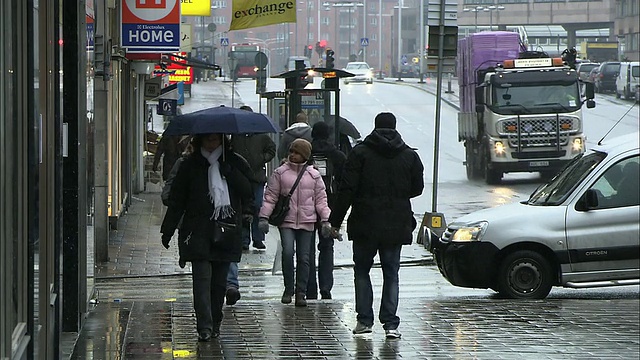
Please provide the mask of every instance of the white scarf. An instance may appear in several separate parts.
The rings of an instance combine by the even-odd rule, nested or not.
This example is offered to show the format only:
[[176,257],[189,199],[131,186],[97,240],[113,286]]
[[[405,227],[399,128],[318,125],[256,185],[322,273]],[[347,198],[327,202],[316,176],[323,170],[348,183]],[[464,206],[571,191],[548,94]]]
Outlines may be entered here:
[[221,176],[219,163],[218,160],[222,153],[222,146],[218,146],[213,152],[209,152],[201,148],[201,153],[208,161],[210,165],[208,171],[209,198],[214,206],[214,211],[211,218],[216,220],[228,218],[233,216],[235,212],[231,206],[228,185],[226,180]]

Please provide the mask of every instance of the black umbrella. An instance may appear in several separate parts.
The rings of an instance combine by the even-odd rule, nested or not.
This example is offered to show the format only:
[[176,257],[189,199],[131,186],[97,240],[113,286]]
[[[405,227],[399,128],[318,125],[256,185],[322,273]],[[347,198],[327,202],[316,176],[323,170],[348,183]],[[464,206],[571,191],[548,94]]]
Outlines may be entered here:
[[213,133],[236,134],[263,133],[272,133],[279,132],[278,126],[265,114],[248,111],[230,107],[220,106],[218,107],[208,108],[191,113],[175,116],[168,125],[164,133],[168,135],[202,134]]

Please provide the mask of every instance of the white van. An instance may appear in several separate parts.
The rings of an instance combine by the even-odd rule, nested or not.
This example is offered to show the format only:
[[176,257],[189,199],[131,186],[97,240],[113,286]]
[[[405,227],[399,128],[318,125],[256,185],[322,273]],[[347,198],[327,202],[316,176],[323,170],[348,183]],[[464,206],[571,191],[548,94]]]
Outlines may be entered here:
[[423,237],[427,247],[433,254],[441,274],[453,285],[472,288],[491,288],[507,298],[536,299],[545,298],[553,286],[581,288],[640,284],[640,221],[639,176],[640,169],[639,132],[620,137],[607,139],[588,152],[578,155],[559,173],[546,184],[535,190],[528,200],[482,210],[465,215],[451,223],[439,239],[436,235]]
[[635,94],[637,85],[640,85],[640,62],[622,62],[620,68],[619,74],[616,78],[616,98],[624,97],[625,99],[629,99],[636,96]]

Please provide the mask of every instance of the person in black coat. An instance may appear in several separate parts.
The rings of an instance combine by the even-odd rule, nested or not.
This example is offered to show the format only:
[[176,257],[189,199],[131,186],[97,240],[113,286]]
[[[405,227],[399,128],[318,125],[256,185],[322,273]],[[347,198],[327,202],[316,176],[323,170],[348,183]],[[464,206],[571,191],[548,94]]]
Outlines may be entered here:
[[192,263],[194,305],[200,342],[219,336],[229,266],[230,262],[239,262],[242,254],[241,231],[242,221],[253,214],[253,191],[248,177],[251,173],[249,166],[243,158],[230,150],[221,134],[202,134],[194,136],[193,145],[194,151],[183,160],[173,181],[169,198],[169,205],[161,227],[163,245],[167,248],[179,223],[178,245],[181,267],[188,261]]
[[372,285],[369,274],[376,254],[379,256],[383,273],[383,286],[379,317],[388,338],[397,338],[401,336],[397,329],[400,320],[397,314],[399,285],[398,274],[400,263],[401,247],[412,243],[412,232],[417,224],[412,211],[410,199],[420,195],[424,187],[424,168],[417,152],[404,143],[399,133],[395,130],[396,120],[394,114],[382,112],[375,117],[375,129],[367,136],[363,142],[355,146],[348,156],[338,188],[338,194],[329,219],[333,229],[333,235],[337,234],[350,206],[351,210],[347,224],[347,232],[349,240],[353,241],[353,251],[357,324],[353,330],[354,334],[371,333],[374,321]]
[[[312,148],[311,155],[314,160],[314,165],[318,168],[321,173],[326,189],[329,207],[332,208],[336,195],[336,189],[341,177],[343,167],[347,156],[330,141],[330,126],[324,122],[318,122],[312,126]],[[318,230],[318,238],[317,281],[316,280],[316,259],[315,242],[312,246],[310,257],[310,269],[309,280],[307,288],[307,299],[317,299],[317,292],[319,286],[320,294],[322,299],[332,299],[331,291],[333,286],[334,250],[334,238],[330,236],[323,236]]]

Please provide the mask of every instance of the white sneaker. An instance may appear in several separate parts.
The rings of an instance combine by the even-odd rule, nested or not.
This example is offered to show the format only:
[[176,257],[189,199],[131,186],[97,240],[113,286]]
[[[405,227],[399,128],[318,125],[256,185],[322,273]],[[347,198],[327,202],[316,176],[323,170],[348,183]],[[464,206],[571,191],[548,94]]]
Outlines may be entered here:
[[370,333],[372,332],[372,326],[370,325],[366,325],[360,322],[358,322],[356,326],[352,331],[354,335]]
[[401,338],[402,335],[401,334],[397,329],[388,329],[386,330],[385,331],[385,335],[387,339],[397,339]]

